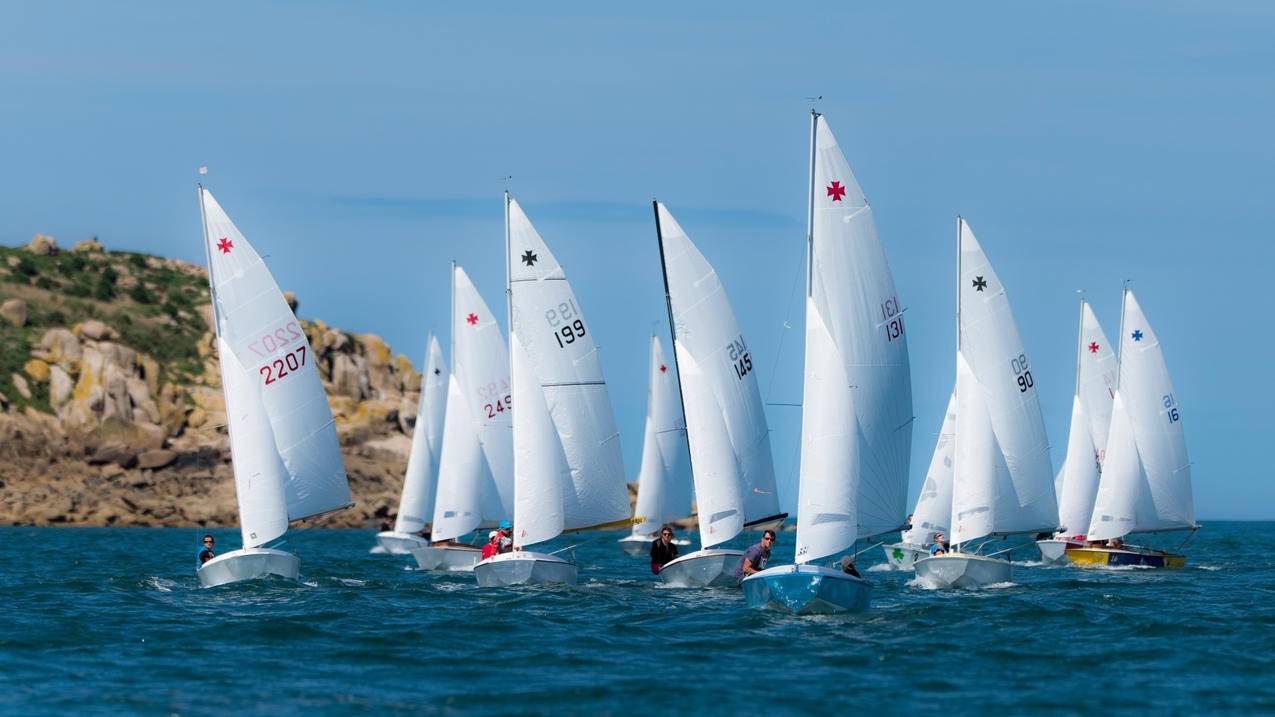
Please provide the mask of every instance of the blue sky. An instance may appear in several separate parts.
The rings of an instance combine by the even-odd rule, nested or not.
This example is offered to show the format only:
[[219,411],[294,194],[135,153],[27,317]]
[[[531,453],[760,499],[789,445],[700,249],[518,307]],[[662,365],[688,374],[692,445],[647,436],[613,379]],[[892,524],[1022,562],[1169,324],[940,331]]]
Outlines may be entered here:
[[[731,4],[728,11],[654,2],[614,11],[586,3],[484,5],[484,12],[451,12],[426,3],[0,3],[0,243],[17,244],[42,231],[66,244],[95,233],[111,248],[141,250],[202,262],[194,184],[198,165],[209,165],[208,184],[284,285],[300,295],[302,316],[381,336],[419,363],[427,331],[447,326],[447,261],[460,261],[494,306],[503,287],[501,194],[504,177],[566,269],[601,348],[631,475],[637,471],[645,398],[647,334],[667,331],[649,199],[664,200],[722,275],[754,353],[766,401],[800,400],[801,302],[793,288],[802,263],[809,101],[816,95],[873,205],[908,321],[915,400],[912,494],[918,490],[953,378],[953,216],[966,215],[1007,288],[1037,377],[1056,467],[1062,460],[1070,416],[1077,288],[1085,288],[1109,336],[1117,332],[1119,284],[1128,277],[1163,343],[1186,423],[1199,519],[1275,518],[1275,483],[1265,449],[1275,387],[1269,370],[1272,246],[1275,7],[1265,2],[1168,2]],[[775,406],[770,412],[778,475],[793,477],[799,410]]]

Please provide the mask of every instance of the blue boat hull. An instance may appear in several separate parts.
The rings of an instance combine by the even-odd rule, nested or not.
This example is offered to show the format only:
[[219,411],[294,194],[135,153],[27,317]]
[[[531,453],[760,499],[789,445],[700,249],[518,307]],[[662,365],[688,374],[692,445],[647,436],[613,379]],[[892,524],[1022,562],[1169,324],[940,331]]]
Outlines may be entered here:
[[745,578],[742,585],[746,601],[750,607],[772,609],[793,614],[828,614],[866,610],[870,604],[872,585],[866,581],[834,569],[807,565],[789,565],[770,568]]

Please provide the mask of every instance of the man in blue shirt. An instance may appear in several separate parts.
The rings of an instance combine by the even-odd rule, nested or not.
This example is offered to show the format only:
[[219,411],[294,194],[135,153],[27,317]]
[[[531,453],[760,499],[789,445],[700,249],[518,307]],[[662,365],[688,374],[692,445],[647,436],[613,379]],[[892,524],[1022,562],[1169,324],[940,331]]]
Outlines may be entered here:
[[941,532],[935,533],[934,541],[929,550],[931,556],[947,554],[947,545],[944,534]]
[[762,539],[759,543],[748,548],[735,571],[736,580],[741,582],[744,577],[764,570],[769,559],[776,536],[774,531],[769,529],[764,531]]
[[210,534],[204,534],[202,541],[202,546],[198,553],[199,568],[201,567],[215,556],[214,549],[214,537]]

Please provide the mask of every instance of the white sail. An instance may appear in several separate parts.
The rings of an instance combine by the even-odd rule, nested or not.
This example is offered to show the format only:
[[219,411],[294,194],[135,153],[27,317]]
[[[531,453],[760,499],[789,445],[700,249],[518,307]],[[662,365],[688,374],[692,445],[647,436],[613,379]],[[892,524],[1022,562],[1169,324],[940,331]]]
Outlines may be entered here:
[[936,533],[949,534],[952,511],[952,488],[957,406],[957,400],[955,390],[950,397],[929,467],[912,516],[911,527],[904,536],[904,542],[915,545],[928,545]]
[[905,517],[912,422],[911,387],[907,347],[900,307],[883,248],[877,235],[871,209],[824,118],[815,114],[809,299],[807,303],[806,362],[797,547],[798,563],[825,557],[849,548],[857,538],[899,529]]
[[1131,533],[1193,528],[1195,522],[1189,463],[1182,425],[1181,410],[1168,375],[1160,344],[1132,292],[1126,291],[1124,298],[1118,391],[1116,396],[1103,473],[1087,537],[1093,540],[1103,540]]
[[[966,221],[959,220],[960,240],[958,394],[956,453],[953,496],[952,541],[962,542],[993,534],[1051,531],[1057,526],[1057,507],[1048,444],[1032,369],[1023,348],[1004,289]],[[969,386],[971,395],[961,393]]]
[[657,218],[663,245],[665,270],[675,329],[675,349],[682,387],[702,546],[707,548],[733,538],[747,524],[780,515],[768,430],[751,355],[716,272],[662,204],[657,204]]
[[352,505],[335,426],[308,339],[264,263],[207,190],[202,190],[211,279],[218,308],[219,333],[252,377],[261,383],[261,393],[278,451],[290,476],[286,488],[289,520],[300,520]]
[[509,377],[509,354],[502,331],[493,314],[461,267],[453,268],[453,372],[449,381],[431,539],[435,541],[450,540],[484,526],[494,527],[498,522],[513,518],[512,392]]
[[1057,482],[1060,526],[1071,536],[1084,535],[1090,522],[1109,431],[1116,378],[1116,357],[1088,303],[1081,300],[1081,323],[1077,350],[1077,378],[1066,457]]
[[643,452],[638,478],[638,493],[635,505],[635,517],[643,519],[633,527],[633,534],[647,535],[656,531],[664,524],[690,515],[692,499],[689,450],[685,423],[682,413],[676,370],[666,358],[659,338],[653,335],[651,339],[647,419],[645,426]]
[[218,355],[226,405],[227,422],[236,487],[243,547],[258,547],[284,534],[289,526],[285,486],[289,475],[275,447],[272,429],[262,401],[259,382],[249,375],[226,342],[218,338]]
[[[515,403],[520,407],[514,418],[515,494],[515,543],[524,546],[551,539],[563,530],[597,527],[629,519],[630,509],[618,434],[590,323],[586,321],[562,269],[515,200],[508,199],[508,211],[512,352]],[[560,519],[544,512],[554,493],[560,494]],[[568,471],[563,482],[562,466]]]
[[411,450],[407,465],[403,491],[394,528],[396,532],[415,533],[432,521],[447,395],[450,376],[437,339],[431,334],[428,339]]

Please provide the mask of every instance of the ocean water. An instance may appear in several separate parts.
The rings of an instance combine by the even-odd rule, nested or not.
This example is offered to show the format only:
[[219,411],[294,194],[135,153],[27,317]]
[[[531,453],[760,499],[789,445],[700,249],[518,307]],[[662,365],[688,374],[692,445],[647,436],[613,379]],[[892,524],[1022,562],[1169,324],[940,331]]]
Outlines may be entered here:
[[[910,584],[912,574],[883,571],[879,547],[860,559],[876,589],[871,611],[846,617],[795,617],[747,609],[738,590],[686,590],[661,588],[643,559],[627,557],[616,544],[619,533],[571,536],[556,545],[578,544],[581,584],[575,588],[478,589],[471,576],[431,574],[409,569],[410,558],[372,553],[372,531],[301,530],[283,547],[301,556],[301,583],[265,581],[201,590],[193,571],[198,531],[187,529],[0,529],[0,712],[7,714],[614,714],[935,714],[1182,714],[1275,712],[1275,523],[1211,523],[1188,544],[1185,570],[1042,568],[1032,548],[1015,551],[1013,583],[981,590],[932,591]],[[213,531],[223,552],[239,544],[236,530]],[[775,559],[791,558],[793,535],[781,534]]]

